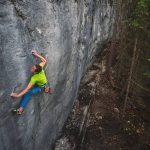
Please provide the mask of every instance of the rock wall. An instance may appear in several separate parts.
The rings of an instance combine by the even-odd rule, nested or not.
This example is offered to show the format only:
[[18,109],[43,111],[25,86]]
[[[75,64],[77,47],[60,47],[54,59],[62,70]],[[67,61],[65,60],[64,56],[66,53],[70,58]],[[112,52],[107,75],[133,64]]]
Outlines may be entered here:
[[[50,150],[54,141],[58,135],[73,105],[81,78],[88,65],[92,62],[95,54],[100,52],[103,46],[112,36],[112,28],[114,20],[114,9],[111,3],[111,0],[0,0],[0,80],[0,150],[42,150]],[[38,94],[33,97],[26,108],[22,116],[13,116],[10,110],[18,104],[19,100],[12,99],[10,96],[11,91],[19,92],[27,86],[31,76],[30,69],[32,65],[40,62],[31,55],[32,48],[43,54],[47,59],[47,64],[45,68],[48,80],[51,84],[54,91],[52,95],[44,94],[46,93]]]

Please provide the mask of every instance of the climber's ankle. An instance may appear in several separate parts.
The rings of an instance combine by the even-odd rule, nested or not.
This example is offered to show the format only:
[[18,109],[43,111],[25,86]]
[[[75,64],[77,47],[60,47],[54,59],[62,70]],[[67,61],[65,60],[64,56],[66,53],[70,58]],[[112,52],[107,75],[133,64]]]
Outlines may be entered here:
[[18,109],[21,114],[24,110],[23,107],[21,107]]

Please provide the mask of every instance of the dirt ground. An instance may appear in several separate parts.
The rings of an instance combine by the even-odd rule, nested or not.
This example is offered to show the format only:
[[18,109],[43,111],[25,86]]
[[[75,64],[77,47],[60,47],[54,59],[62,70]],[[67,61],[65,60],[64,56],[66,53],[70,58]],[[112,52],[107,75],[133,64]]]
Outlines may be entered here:
[[119,90],[112,87],[106,76],[105,69],[106,64],[105,60],[100,61],[99,58],[89,69],[82,80],[80,86],[77,99],[74,105],[74,107],[63,129],[61,137],[57,141],[55,146],[55,150],[150,150],[150,124],[149,120],[143,118],[142,111],[137,110],[135,105],[130,102],[127,106],[125,118],[122,118],[123,100],[120,96]]

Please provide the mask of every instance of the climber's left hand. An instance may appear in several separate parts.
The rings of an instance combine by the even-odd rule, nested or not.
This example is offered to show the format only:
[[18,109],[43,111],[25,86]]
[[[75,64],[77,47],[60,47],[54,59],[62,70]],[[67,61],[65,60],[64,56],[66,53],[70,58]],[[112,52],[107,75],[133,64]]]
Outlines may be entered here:
[[9,95],[12,97],[18,98],[19,97],[17,93],[13,93],[13,92]]

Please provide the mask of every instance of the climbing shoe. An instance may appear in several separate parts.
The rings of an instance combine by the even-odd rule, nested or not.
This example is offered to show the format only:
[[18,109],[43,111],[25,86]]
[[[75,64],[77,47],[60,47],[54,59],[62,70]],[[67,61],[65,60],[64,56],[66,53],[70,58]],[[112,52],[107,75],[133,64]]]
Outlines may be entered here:
[[23,113],[18,110],[20,109],[13,109],[12,112],[14,114],[21,115]]

